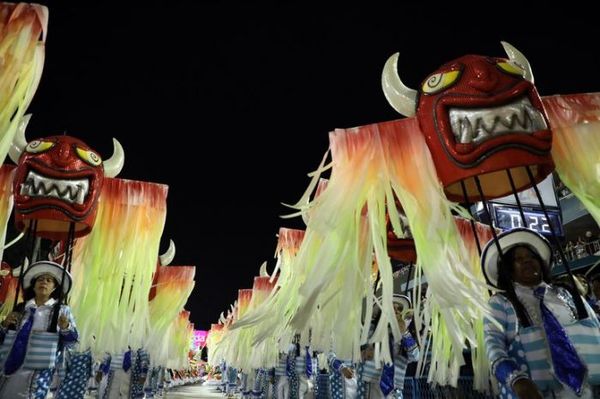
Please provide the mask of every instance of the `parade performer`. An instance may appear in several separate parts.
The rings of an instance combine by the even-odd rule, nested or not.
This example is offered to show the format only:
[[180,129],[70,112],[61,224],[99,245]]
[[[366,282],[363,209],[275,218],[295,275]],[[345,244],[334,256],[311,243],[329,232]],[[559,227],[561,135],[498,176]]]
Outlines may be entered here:
[[102,373],[102,379],[99,385],[98,392],[98,399],[130,398],[130,394],[132,358],[133,354],[130,348],[127,351],[114,354],[106,354],[101,364],[100,369]]
[[334,399],[351,399],[355,397],[356,393],[356,377],[350,360],[339,360],[334,352],[330,352],[328,355],[328,359],[330,372],[331,396]]
[[295,361],[295,371],[298,381],[298,398],[303,399],[310,393],[312,386],[310,382],[312,375],[312,358],[310,354],[310,348],[308,345],[302,348],[298,342],[296,350],[297,355]]
[[[463,351],[469,348],[480,360],[484,351],[478,330],[484,315],[489,314],[485,281],[476,271],[471,254],[463,240],[453,218],[457,214],[470,219],[469,211],[457,204],[491,199],[534,186],[552,172],[555,160],[559,174],[570,174],[564,183],[576,185],[590,210],[597,206],[599,185],[592,164],[597,161],[600,122],[597,95],[563,96],[541,99],[534,84],[531,68],[525,57],[511,45],[503,43],[508,58],[468,55],[446,63],[426,77],[417,90],[407,88],[397,75],[397,54],[385,66],[382,78],[385,93],[392,106],[408,118],[347,129],[338,129],[330,134],[331,165],[325,156],[303,197],[294,206],[308,219],[305,238],[293,265],[303,283],[293,310],[281,316],[291,332],[319,328],[314,317],[318,308],[327,314],[340,340],[335,352],[346,358],[357,358],[369,328],[364,324],[361,332],[355,329],[363,299],[371,304],[369,280],[365,279],[375,254],[382,283],[382,318],[373,335],[374,342],[379,342],[384,362],[392,361],[387,347],[389,326],[397,340],[402,336],[393,324],[392,295],[392,269],[386,246],[386,215],[398,237],[403,231],[395,205],[396,199],[403,205],[417,253],[416,275],[427,278],[428,290],[423,311],[415,304],[417,331],[424,331],[423,326],[431,326],[431,364],[428,377],[431,382],[456,386],[460,368],[464,364]],[[320,175],[330,166],[331,174],[327,187],[316,200],[308,201]],[[571,138],[577,143],[591,143],[584,151],[591,156],[582,157],[572,152]],[[558,129],[562,144],[553,149],[553,132]],[[584,184],[575,181],[577,172],[584,175]],[[581,301],[575,297],[580,314]]]
[[[407,328],[412,321],[412,308],[410,299],[406,295],[394,294],[394,311],[402,336],[400,342],[394,340],[393,335],[390,334],[390,345],[392,345],[393,363],[385,365],[377,364],[374,359],[373,344],[364,344],[362,362],[357,366],[358,382],[358,399],[393,398],[401,399],[406,371],[408,363],[417,361],[419,354],[419,349],[415,340]],[[377,326],[378,311],[373,321],[373,327]]]
[[77,342],[78,334],[70,308],[65,304],[60,305],[60,297],[68,295],[71,285],[71,275],[55,262],[41,261],[30,265],[23,275],[22,286],[26,302],[3,320],[0,329],[2,369],[0,377],[0,397],[12,398],[21,397],[45,398],[55,369],[57,358],[61,352]]
[[131,379],[131,395],[130,395],[132,399],[142,399],[145,397],[144,390],[144,385],[146,382],[147,377],[150,363],[150,358],[147,351],[143,348],[139,348],[135,353],[135,358],[133,364]]
[[486,346],[493,373],[500,385],[501,398],[516,397],[520,399],[551,398],[592,398],[592,386],[600,384],[600,324],[593,310],[586,304],[587,317],[580,320],[574,298],[580,294],[576,291],[554,286],[549,283],[550,279],[552,249],[547,240],[537,232],[523,228],[506,231],[487,244],[482,254],[482,268],[489,283],[501,290],[490,298],[492,316],[485,319]]
[[289,399],[289,382],[287,374],[287,353],[280,351],[278,363],[274,369],[274,385],[273,389],[274,397],[278,399]]
[[[50,136],[27,142],[24,129],[20,129],[15,137],[10,155],[18,163],[13,184],[15,207],[15,222],[18,229],[26,232],[29,240],[39,237],[47,238],[59,243],[54,247],[60,249],[60,253],[52,255],[59,260],[67,272],[71,272],[72,250],[75,239],[89,233],[94,225],[98,200],[105,176],[113,176],[119,173],[123,165],[124,156],[120,144],[114,139],[115,152],[113,157],[103,161],[96,151],[80,140],[70,136]],[[88,347],[83,348],[73,345],[62,353],[61,363],[53,383],[53,391],[59,385],[54,398],[61,399],[81,398],[84,394],[91,371],[92,356]],[[67,298],[58,298],[61,302]],[[29,254],[32,258],[37,255]]]

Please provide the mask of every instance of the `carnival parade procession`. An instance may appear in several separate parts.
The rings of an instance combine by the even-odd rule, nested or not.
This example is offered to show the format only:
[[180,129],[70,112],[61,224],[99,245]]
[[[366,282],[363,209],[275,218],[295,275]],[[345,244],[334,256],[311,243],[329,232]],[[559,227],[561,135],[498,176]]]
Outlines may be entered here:
[[[453,39],[473,36],[479,25],[448,28],[446,16],[405,21],[406,29],[440,24],[447,43],[414,44],[426,36],[388,30],[400,11],[419,14],[417,6],[385,14],[346,10],[335,24],[323,15],[285,6],[270,8],[159,3],[143,6],[0,3],[0,399],[218,398],[267,399],[475,398],[479,399],[600,398],[600,96],[598,79],[586,78],[582,89],[547,95],[527,46],[553,42],[529,33],[508,35],[478,54],[476,46],[465,55],[453,47]],[[295,186],[295,201],[285,201],[270,225],[271,190],[285,187],[299,168],[308,179]],[[567,25],[553,45],[565,55],[574,30],[590,44],[595,30]],[[333,94],[369,104],[363,120],[337,105]],[[312,112],[324,119],[329,133],[314,140],[309,133]],[[576,57],[554,56],[550,63],[572,67]],[[330,52],[349,56],[342,63],[326,56]],[[353,85],[370,87],[354,97]],[[388,35],[375,48],[367,41]],[[381,101],[370,105],[370,91]]]

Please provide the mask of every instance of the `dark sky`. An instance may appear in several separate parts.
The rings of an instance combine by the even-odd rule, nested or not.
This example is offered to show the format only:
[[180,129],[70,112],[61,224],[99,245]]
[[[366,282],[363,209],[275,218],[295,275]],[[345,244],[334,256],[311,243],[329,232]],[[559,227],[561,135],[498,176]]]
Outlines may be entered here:
[[211,3],[164,1],[129,6],[123,2],[72,2],[48,2],[50,13],[45,66],[41,83],[30,109],[34,116],[28,130],[28,139],[65,133],[81,138],[107,158],[112,150],[111,137],[119,138],[126,151],[126,164],[119,177],[169,184],[168,209],[162,251],[171,237],[178,247],[173,265],[197,265],[196,287],[187,305],[197,328],[207,328],[236,297],[238,288],[249,288],[261,262],[268,259],[272,268],[278,227],[301,228],[301,220],[282,220],[278,216],[288,211],[280,203],[294,203],[310,181],[306,175],[315,168],[328,146],[328,131],[398,118],[387,103],[380,88],[381,67],[392,53],[401,52],[399,70],[404,82],[415,89],[424,77],[443,63],[468,53],[504,56],[499,40],[506,40],[523,52],[531,63],[541,95],[600,91],[600,54],[597,43],[600,36],[600,25],[580,10],[544,9],[555,17],[527,16],[515,7],[488,11],[467,14],[458,4],[445,10],[429,6],[386,5],[325,10],[321,7],[228,5]]

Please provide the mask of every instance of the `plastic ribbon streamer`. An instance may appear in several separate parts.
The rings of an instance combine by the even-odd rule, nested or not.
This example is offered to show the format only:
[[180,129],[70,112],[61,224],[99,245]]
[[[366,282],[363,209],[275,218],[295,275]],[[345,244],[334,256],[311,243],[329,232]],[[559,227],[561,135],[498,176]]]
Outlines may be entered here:
[[149,304],[150,318],[150,330],[148,334],[147,344],[146,348],[152,360],[153,364],[165,364],[169,356],[167,345],[163,345],[167,331],[183,309],[186,302],[194,287],[195,266],[158,266],[156,274],[156,294]]
[[560,178],[573,194],[578,198],[593,217],[598,224],[600,221],[600,94],[596,93],[582,94],[544,97],[543,101],[547,111],[549,120],[553,133],[552,156],[556,166],[556,170]]
[[27,4],[1,3],[0,8],[0,58],[1,62],[0,67],[0,164],[3,163],[18,129],[24,129],[28,118],[23,116],[37,89],[43,69],[45,54],[45,43],[48,20],[48,8],[35,4]]
[[80,333],[80,344],[82,348],[90,347],[94,356],[101,356],[104,352],[121,353],[129,346],[133,348],[145,347],[147,343],[150,317],[148,296],[157,262],[160,242],[166,217],[167,185],[121,179],[105,178],[98,205],[98,213],[94,228],[89,235],[78,240],[74,250],[73,274],[74,278],[71,302],[73,313],[77,320]]
[[[7,224],[13,207],[12,180],[14,166],[8,165],[3,165],[0,168],[0,260],[2,259],[7,228]],[[4,319],[12,311],[15,297],[18,279],[12,275],[10,268],[7,268],[8,274],[0,278],[0,304],[0,320]],[[10,265],[14,267],[19,265]]]
[[[430,324],[433,337],[429,380],[444,384],[456,384],[460,366],[464,363],[461,351],[467,346],[476,347],[478,339],[473,329],[488,309],[482,292],[488,289],[482,279],[474,275],[473,257],[466,247],[455,222],[453,211],[468,218],[466,210],[447,199],[439,182],[430,152],[414,118],[333,131],[330,135],[332,162],[331,174],[327,186],[316,199],[307,205],[301,200],[295,206],[309,216],[305,237],[292,265],[302,285],[299,296],[282,323],[289,324],[291,330],[300,331],[311,327],[314,339],[321,323],[326,319],[335,337],[334,350],[340,357],[358,359],[360,355],[360,345],[368,335],[369,324],[361,321],[362,300],[372,303],[372,282],[370,278],[373,262],[377,261],[382,285],[382,315],[371,339],[373,343],[387,343],[389,328],[397,340],[401,338],[392,307],[393,285],[392,268],[387,251],[386,213],[397,237],[402,235],[400,216],[396,209],[396,199],[400,201],[408,219],[418,256],[415,272],[415,286],[420,286],[420,279],[423,275],[430,285],[423,309],[416,303],[415,316],[418,331]],[[392,357],[386,345],[382,345],[381,361],[391,363]]]

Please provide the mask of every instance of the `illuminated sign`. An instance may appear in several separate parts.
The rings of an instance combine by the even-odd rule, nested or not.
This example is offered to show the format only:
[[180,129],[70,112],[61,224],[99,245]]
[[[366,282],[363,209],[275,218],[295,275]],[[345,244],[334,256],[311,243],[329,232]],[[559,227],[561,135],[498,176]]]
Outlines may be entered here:
[[197,350],[205,346],[206,344],[206,340],[208,332],[209,331],[201,330],[195,330],[192,338],[192,342],[191,349],[193,350]]
[[494,205],[494,214],[496,227],[506,230],[514,229],[518,227],[526,227],[546,235],[551,235],[550,227],[554,228],[557,236],[563,236],[563,231],[561,222],[558,211],[548,210],[548,215],[550,218],[550,225],[542,210],[524,209],[525,222],[525,226],[524,225],[521,214],[517,207],[511,207]]

